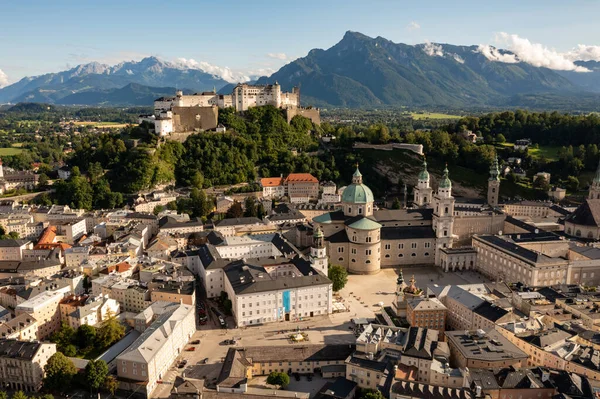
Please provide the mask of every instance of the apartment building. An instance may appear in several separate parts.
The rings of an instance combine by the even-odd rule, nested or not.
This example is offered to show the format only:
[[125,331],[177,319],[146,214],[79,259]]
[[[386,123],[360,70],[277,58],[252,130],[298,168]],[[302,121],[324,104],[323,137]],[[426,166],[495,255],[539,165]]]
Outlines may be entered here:
[[61,320],[59,304],[65,295],[61,292],[45,291],[26,301],[18,305],[15,310],[16,315],[27,314],[33,316],[38,322],[37,339],[43,340],[59,329]]
[[284,181],[283,177],[273,177],[269,178],[262,178],[260,181],[262,189],[263,198],[268,199],[275,199],[283,197],[285,194],[285,188]]
[[18,261],[23,260],[24,256],[23,254],[24,250],[33,250],[33,243],[28,240],[6,239],[8,240],[0,240],[0,261]]
[[436,330],[441,332],[445,331],[447,310],[445,306],[436,298],[415,298],[407,301],[407,320],[411,327],[419,327]]
[[0,339],[13,339],[23,341],[32,341],[37,340],[37,336],[38,324],[36,319],[32,316],[28,314],[20,314],[14,318],[0,325]]
[[450,351],[450,359],[452,364],[457,367],[480,368],[485,368],[524,367],[527,363],[528,355],[512,343],[496,330],[492,329],[487,331],[480,330],[476,331],[448,331],[445,333]]
[[128,349],[117,357],[116,362],[118,379],[122,381],[135,381],[134,388],[139,388],[139,384],[145,385],[146,393],[149,397],[156,387],[159,380],[162,380],[176,358],[180,354],[191,337],[196,330],[195,313],[195,306],[173,303],[166,306],[166,310],[154,320],[133,343]]
[[315,200],[319,198],[319,182],[317,178],[308,173],[292,173],[285,179],[284,183],[288,197],[290,198],[290,202],[294,203],[303,202],[307,202],[310,200]]
[[44,367],[48,360],[56,351],[56,344],[52,343],[28,342],[9,339],[0,339],[0,386],[8,388],[12,390],[21,390],[25,392],[38,392],[42,387],[44,375]]
[[152,302],[161,301],[180,303],[188,305],[196,305],[195,283],[193,281],[185,282],[180,282],[170,280],[172,281],[151,283],[147,286],[150,290],[150,298]]

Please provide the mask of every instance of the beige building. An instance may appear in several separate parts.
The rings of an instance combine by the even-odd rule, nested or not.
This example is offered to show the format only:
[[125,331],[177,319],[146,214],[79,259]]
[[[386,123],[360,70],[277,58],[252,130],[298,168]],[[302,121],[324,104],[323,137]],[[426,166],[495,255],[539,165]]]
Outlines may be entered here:
[[319,195],[319,182],[317,178],[308,173],[290,173],[284,181],[287,196],[290,198],[290,202],[294,203],[299,202],[306,202],[318,199]]
[[25,392],[36,392],[42,388],[43,380],[45,375],[44,368],[48,360],[56,351],[56,344],[52,343],[28,342],[9,339],[0,339],[0,384],[4,387],[8,387],[13,390],[21,390]]
[[524,367],[527,363],[528,355],[512,343],[496,330],[492,329],[487,331],[479,330],[475,332],[462,330],[458,331],[448,331],[445,333],[450,351],[450,358],[451,362],[455,367],[484,368]]
[[61,292],[45,291],[26,301],[18,305],[15,310],[16,315],[27,314],[32,316],[37,320],[38,324],[37,338],[41,340],[46,338],[59,329],[61,320],[59,304],[65,295]]
[[195,305],[196,301],[196,295],[193,281],[187,282],[168,281],[168,282],[149,283],[148,287],[150,290],[150,297],[152,302],[160,301],[164,301],[178,303],[182,303],[186,305]]
[[12,319],[0,325],[0,339],[13,339],[23,341],[32,341],[37,340],[37,335],[38,325],[37,321],[34,317],[24,313],[19,315]]
[[118,379],[122,381],[135,381],[144,385],[147,395],[151,396],[159,381],[163,379],[165,375],[175,360],[181,353],[196,329],[195,314],[195,306],[173,303],[165,306],[165,310],[150,324],[128,349],[117,357],[116,362]]
[[33,249],[33,243],[28,240],[24,240],[8,239],[6,240],[0,240],[0,261],[19,261],[24,259],[23,251],[28,249],[31,250]]
[[436,298],[417,298],[407,301],[407,320],[411,327],[419,327],[436,330],[441,332],[445,331],[447,308]]

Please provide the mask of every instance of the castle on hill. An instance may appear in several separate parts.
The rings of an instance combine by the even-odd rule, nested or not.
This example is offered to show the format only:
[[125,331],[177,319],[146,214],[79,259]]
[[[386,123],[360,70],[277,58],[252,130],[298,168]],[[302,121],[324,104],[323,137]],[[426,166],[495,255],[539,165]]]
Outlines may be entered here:
[[177,91],[175,96],[169,97],[162,97],[154,101],[154,115],[140,116],[140,122],[146,121],[154,124],[156,133],[160,136],[165,136],[175,133],[218,129],[218,109],[233,108],[238,112],[244,112],[250,108],[269,105],[284,110],[289,123],[294,116],[299,115],[309,118],[316,124],[320,124],[320,114],[318,109],[312,108],[301,108],[300,103],[300,88],[294,87],[291,92],[283,92],[280,85],[276,82],[274,84],[260,85],[240,84],[236,85],[231,94],[217,94],[216,90],[186,95],[181,91]]

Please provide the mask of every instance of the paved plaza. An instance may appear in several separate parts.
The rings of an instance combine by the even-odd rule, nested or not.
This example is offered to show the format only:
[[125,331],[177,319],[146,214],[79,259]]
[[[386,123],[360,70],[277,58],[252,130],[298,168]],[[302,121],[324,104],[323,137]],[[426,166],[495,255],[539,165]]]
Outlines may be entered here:
[[[222,362],[230,346],[220,344],[227,339],[236,339],[236,346],[256,346],[301,345],[301,343],[290,343],[289,336],[298,329],[307,334],[309,344],[353,344],[356,338],[353,333],[351,319],[356,317],[367,318],[374,318],[376,313],[380,311],[379,303],[383,302],[385,306],[389,306],[395,298],[396,282],[400,268],[390,268],[373,275],[349,275],[347,286],[338,293],[349,311],[325,316],[319,316],[296,322],[280,322],[250,327],[222,330],[212,318],[206,326],[201,326],[191,340],[199,339],[202,343],[196,346],[196,351],[184,351],[179,358],[188,360],[187,368],[183,369],[172,367],[162,381],[167,382],[157,388],[156,397],[167,398],[176,376],[185,372],[186,377],[205,379],[210,387],[215,382],[219,374]],[[428,285],[437,284],[442,285],[480,283],[490,281],[474,272],[463,272],[445,273],[432,266],[402,268],[403,275],[407,283],[414,274],[417,286],[424,289]],[[208,358],[207,364],[202,364],[204,358]],[[304,384],[313,388],[317,384],[308,384]],[[229,324],[234,325],[232,319]]]

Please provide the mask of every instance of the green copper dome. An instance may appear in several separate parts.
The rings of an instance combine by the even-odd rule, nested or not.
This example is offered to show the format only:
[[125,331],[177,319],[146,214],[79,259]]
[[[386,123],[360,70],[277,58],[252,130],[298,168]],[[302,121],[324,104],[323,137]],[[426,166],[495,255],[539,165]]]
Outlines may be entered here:
[[449,178],[448,174],[449,174],[447,166],[446,167],[444,170],[444,174],[442,179],[440,182],[439,187],[442,188],[447,189],[451,189],[452,185],[451,181]]
[[342,202],[344,203],[357,204],[373,202],[374,201],[374,197],[371,190],[367,186],[362,183],[362,176],[357,166],[357,168],[353,176],[353,183],[344,189],[342,196]]
[[420,180],[429,180],[429,174],[427,170],[427,163],[424,159],[423,164],[423,170],[419,173],[418,178]]
[[347,203],[356,204],[374,202],[374,197],[371,190],[367,186],[363,184],[351,184],[343,191],[342,202]]

